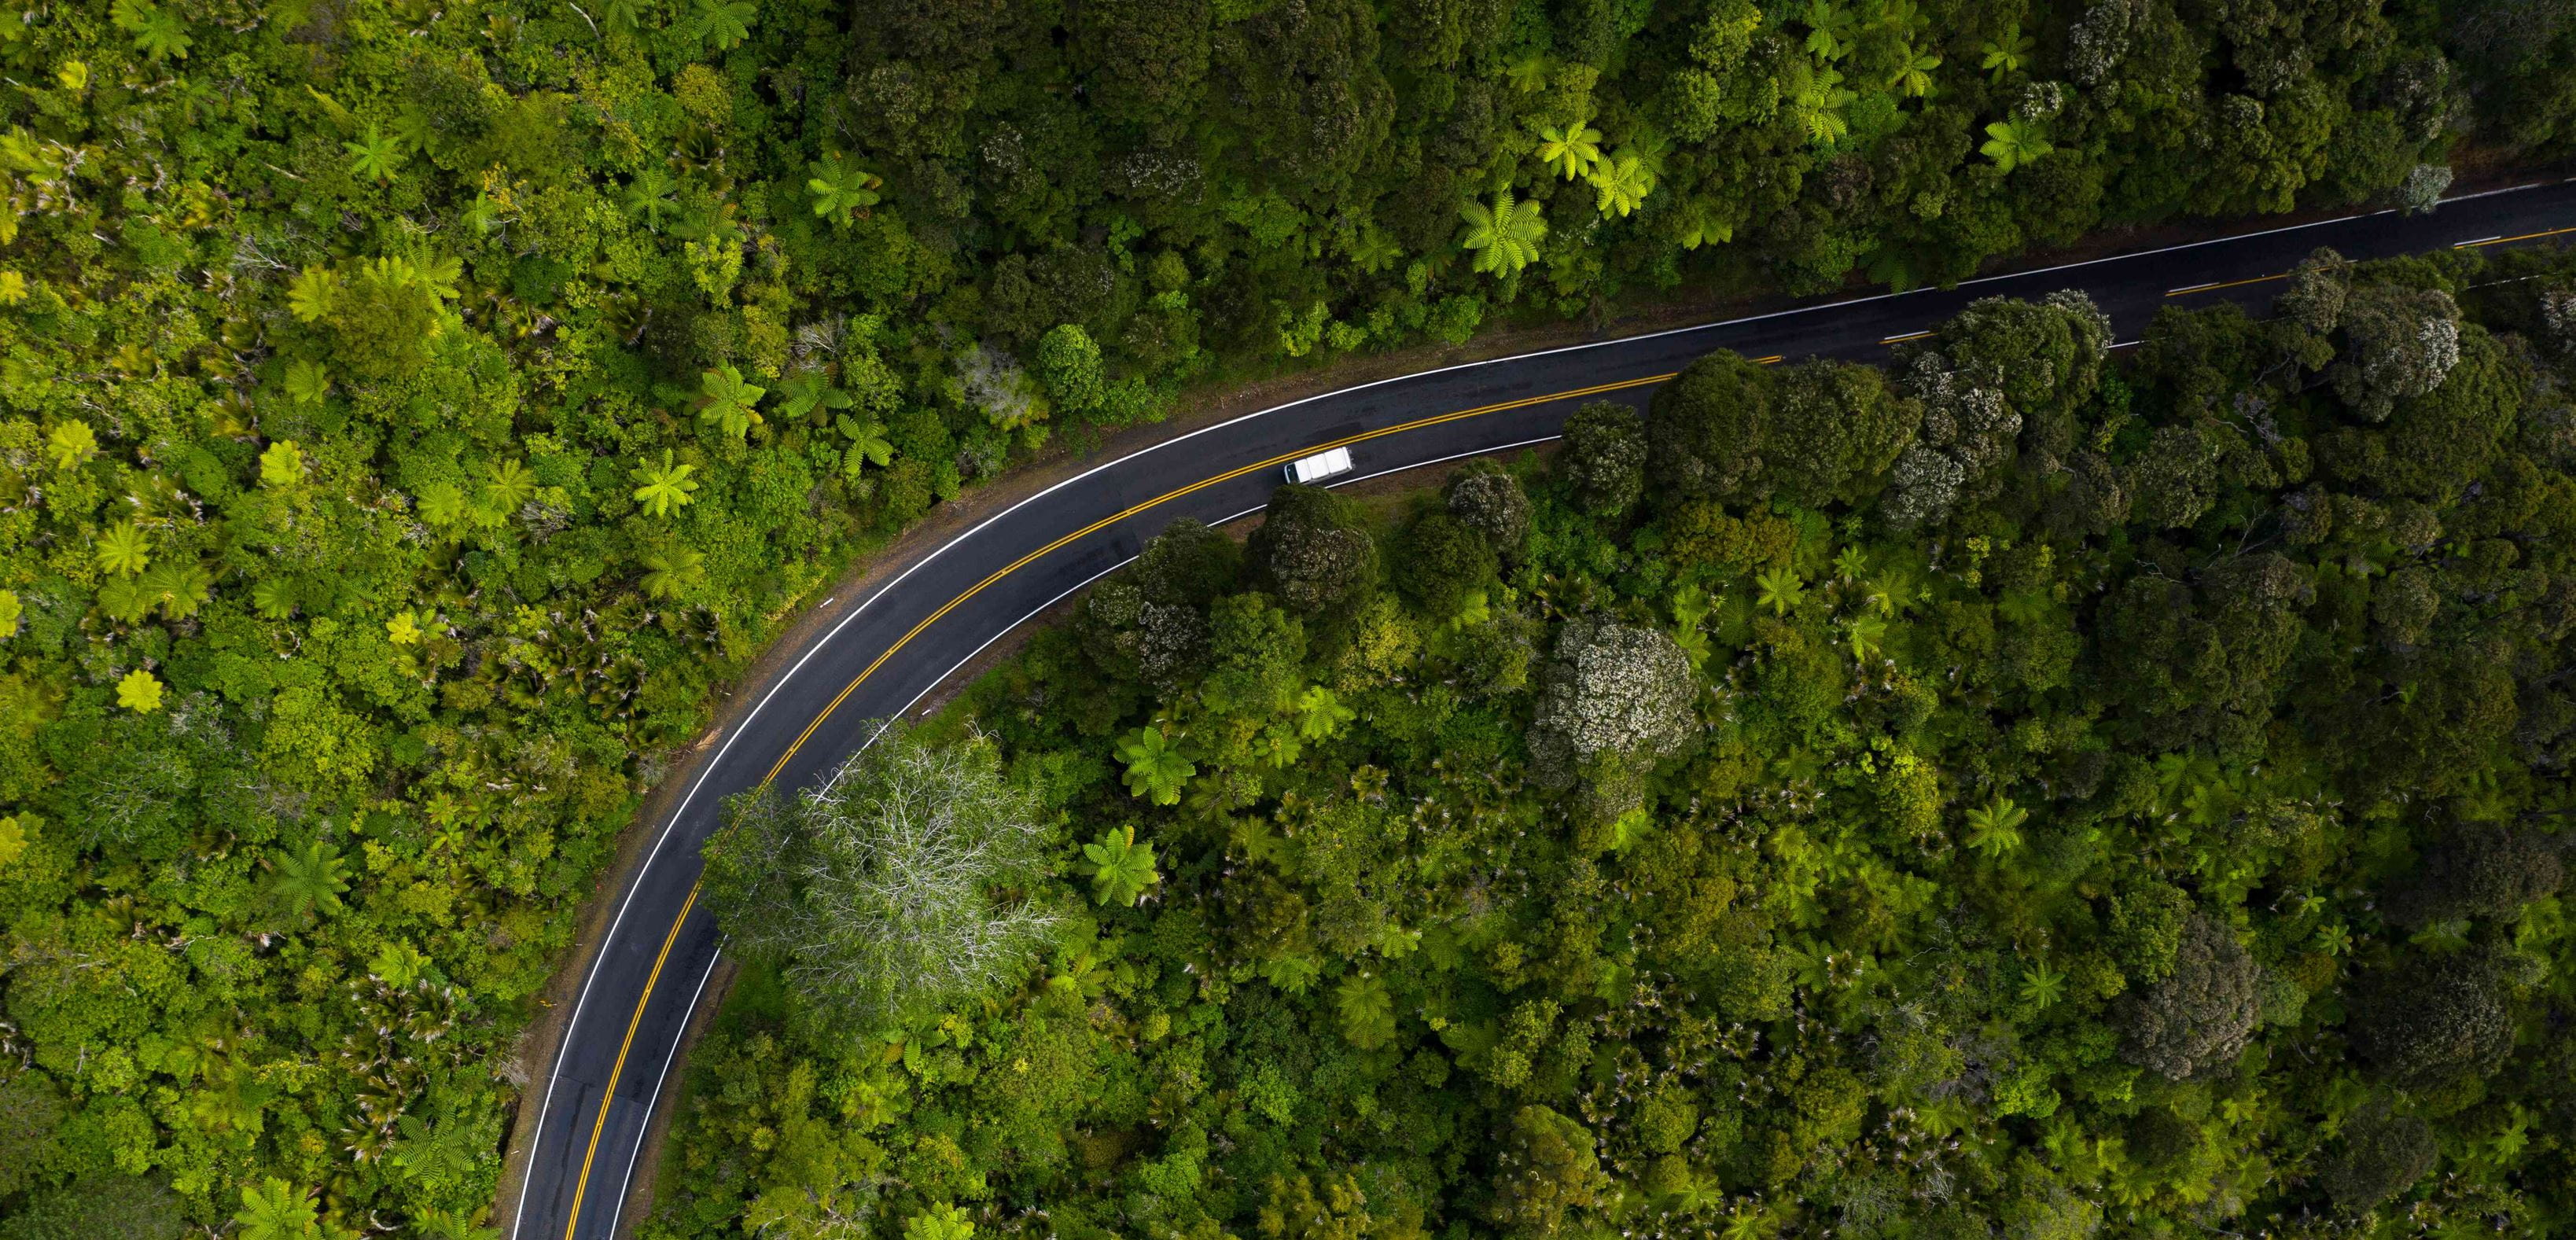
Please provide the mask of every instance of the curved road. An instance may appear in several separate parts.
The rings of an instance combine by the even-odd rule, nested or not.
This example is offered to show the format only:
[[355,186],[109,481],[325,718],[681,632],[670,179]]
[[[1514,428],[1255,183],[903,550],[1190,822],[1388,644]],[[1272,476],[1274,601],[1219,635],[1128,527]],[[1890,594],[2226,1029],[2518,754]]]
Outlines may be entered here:
[[1756,358],[1883,358],[1889,345],[1921,335],[1977,297],[2084,289],[2111,315],[2120,339],[2134,341],[2160,306],[2266,301],[2297,260],[2321,244],[2362,259],[2460,246],[2525,244],[2576,233],[2576,178],[2457,198],[2425,217],[2378,212],[1972,281],[1956,289],[1882,295],[1436,370],[1327,393],[1226,421],[1107,462],[1027,498],[919,557],[804,649],[721,740],[621,894],[606,940],[589,968],[560,1050],[538,1097],[532,1152],[512,1221],[512,1240],[606,1240],[619,1230],[620,1209],[684,1030],[719,953],[719,932],[696,902],[700,844],[715,827],[722,798],[772,778],[800,787],[816,780],[865,742],[858,721],[898,716],[1015,624],[1130,560],[1144,541],[1177,516],[1215,523],[1259,510],[1289,459],[1333,445],[1348,445],[1358,468],[1343,481],[1551,440],[1571,410],[1595,398],[1642,404],[1657,386],[1696,357],[1724,346]]

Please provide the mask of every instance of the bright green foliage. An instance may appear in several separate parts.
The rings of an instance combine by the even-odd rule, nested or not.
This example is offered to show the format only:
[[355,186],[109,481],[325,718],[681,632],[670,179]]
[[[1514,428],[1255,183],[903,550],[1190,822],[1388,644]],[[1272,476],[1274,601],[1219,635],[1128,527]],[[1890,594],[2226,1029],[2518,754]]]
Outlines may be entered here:
[[309,405],[319,404],[329,393],[330,383],[327,370],[317,363],[300,359],[289,364],[284,376],[284,387],[291,399],[300,404]]
[[459,222],[477,234],[490,234],[502,225],[500,204],[486,192],[478,192],[475,198],[459,212]]
[[1124,780],[1132,795],[1146,799],[1152,804],[1169,805],[1178,803],[1182,789],[1196,771],[1195,764],[1183,756],[1178,745],[1159,728],[1146,727],[1137,729],[1119,740],[1116,747],[1117,756],[1126,766]]
[[835,428],[848,443],[844,456],[844,473],[855,478],[866,465],[884,466],[889,464],[894,450],[892,443],[886,436],[886,427],[880,422],[866,422],[844,415],[835,419]]
[[2023,972],[2018,992],[2020,1000],[2035,1011],[2044,1011],[2066,996],[2067,975],[2050,967],[2046,960],[2028,964]]
[[300,850],[279,851],[269,856],[270,877],[267,886],[268,894],[278,909],[293,918],[340,912],[344,907],[341,895],[349,890],[347,862],[332,845],[316,840]]
[[1535,130],[1540,140],[1536,153],[1541,161],[1568,181],[1588,176],[1603,158],[1599,145],[1603,135],[1600,130],[1581,124],[1570,126],[1542,125]]
[[1998,121],[1984,127],[1989,139],[1978,148],[2001,171],[2007,173],[2029,166],[2054,151],[2045,126],[2036,119]]
[[382,132],[370,123],[357,139],[341,144],[348,153],[350,170],[355,176],[381,183],[390,183],[400,172],[406,157],[398,138]]
[[1865,663],[1879,656],[1883,652],[1887,625],[1884,617],[1868,614],[1854,616],[1847,624],[1846,641],[1855,661]]
[[647,571],[639,582],[648,596],[666,600],[680,597],[705,581],[705,554],[692,548],[674,547],[647,553],[639,562]]
[[1490,205],[1471,201],[1460,210],[1467,227],[1459,243],[1474,254],[1473,270],[1515,277],[1538,256],[1537,245],[1548,233],[1539,202],[1518,200],[1507,190],[1495,194]]
[[1365,1051],[1378,1050],[1395,1040],[1397,1030],[1392,997],[1382,978],[1363,972],[1348,975],[1334,989],[1334,1006],[1340,1031],[1351,1044]]
[[103,571],[122,576],[138,575],[148,568],[152,559],[152,549],[149,539],[130,519],[110,527],[99,535],[95,550],[97,563]]
[[750,24],[758,17],[759,8],[748,0],[695,0],[690,23],[697,39],[711,49],[721,51],[737,47],[750,37]]
[[275,488],[292,487],[303,480],[306,467],[298,444],[290,439],[274,441],[260,456],[260,476],[262,485]]
[[843,226],[866,213],[881,200],[877,191],[883,186],[883,179],[848,161],[836,152],[812,164],[806,186],[815,215]]
[[653,231],[659,232],[667,217],[677,209],[672,196],[675,186],[668,173],[661,168],[648,166],[636,173],[624,190],[623,203],[627,212]]
[[961,1208],[942,1203],[930,1206],[927,1210],[908,1219],[903,1227],[903,1240],[971,1240],[977,1228]]
[[1772,611],[1775,616],[1785,616],[1803,602],[1806,596],[1805,583],[1793,569],[1783,566],[1757,574],[1756,583],[1758,591],[1757,602]]
[[1588,179],[1596,193],[1596,210],[1607,216],[1625,217],[1632,213],[1655,187],[1656,179],[1652,170],[1636,152],[1624,150],[1594,165]]
[[1982,42],[1980,67],[1988,73],[1990,80],[1999,84],[2005,79],[2022,71],[2035,46],[2035,40],[2022,31],[2018,22],[2011,22],[1995,38]]
[[1825,61],[1840,61],[1851,53],[1848,39],[1856,23],[1854,13],[1832,0],[1809,0],[1797,19],[1808,28],[1803,46],[1806,51]]
[[1820,149],[1831,149],[1851,133],[1847,111],[1859,98],[1859,93],[1842,85],[1845,76],[1837,69],[1826,67],[1813,70],[1804,85],[1792,92],[1792,100],[1802,115],[1805,132],[1810,143]]
[[148,714],[160,708],[164,695],[164,686],[149,670],[137,669],[128,673],[116,683],[117,705],[131,711]]
[[817,414],[827,417],[839,411],[853,408],[857,401],[852,394],[833,385],[829,374],[817,367],[791,372],[778,387],[781,399],[775,410],[783,421],[801,420]]
[[0,590],[0,640],[6,640],[16,634],[23,614],[23,603],[16,591]]
[[752,426],[762,423],[763,418],[756,408],[757,403],[766,393],[766,389],[747,382],[737,368],[727,365],[702,373],[698,412],[699,419],[716,426],[724,435],[737,440],[744,439]]
[[77,420],[67,420],[57,424],[47,437],[47,450],[57,470],[67,472],[78,468],[96,456],[98,451],[98,441],[87,423]]
[[233,1217],[242,1240],[302,1240],[322,1234],[317,1224],[318,1213],[308,1194],[283,1180],[272,1177],[257,1185],[244,1187],[240,1193],[241,1208]]
[[1342,703],[1331,690],[1321,685],[1311,686],[1299,697],[1296,710],[1298,731],[1302,738],[1309,741],[1328,740],[1356,717],[1356,713]]
[[274,620],[283,620],[291,617],[297,609],[304,590],[299,582],[287,577],[270,577],[254,583],[250,593],[250,601],[254,610],[264,617]]
[[696,467],[689,463],[674,463],[672,451],[666,448],[659,462],[641,461],[629,471],[630,479],[638,484],[630,496],[651,515],[658,518],[667,517],[676,509],[694,502],[694,494],[701,484],[692,477]]
[[133,47],[155,61],[185,58],[194,42],[179,17],[150,0],[115,0],[110,9],[110,19],[113,25],[131,36]]
[[1105,905],[1132,906],[1163,877],[1155,867],[1155,853],[1151,843],[1137,843],[1133,825],[1110,829],[1095,842],[1083,844],[1084,867],[1091,879],[1095,901]]
[[1403,258],[1405,250],[1393,235],[1381,228],[1371,225],[1358,230],[1351,239],[1346,251],[1352,262],[1361,271],[1374,275],[1387,271]]
[[1082,417],[1098,412],[1106,395],[1101,350],[1089,335],[1079,324],[1065,323],[1049,330],[1038,342],[1035,366],[1039,382],[1056,408],[1067,416]]
[[297,320],[308,324],[320,321],[337,305],[344,284],[338,272],[328,267],[307,266],[288,287],[288,304],[291,312]]
[[2028,812],[2007,797],[1998,795],[1987,804],[1967,810],[1968,832],[1966,842],[1971,849],[1991,859],[1999,859],[2020,849],[2024,843],[2020,828],[2029,818]]
[[1931,95],[1935,88],[1933,74],[1943,63],[1943,57],[1928,51],[1920,51],[1910,47],[1901,49],[1898,68],[1888,82],[1907,98],[1922,98]]

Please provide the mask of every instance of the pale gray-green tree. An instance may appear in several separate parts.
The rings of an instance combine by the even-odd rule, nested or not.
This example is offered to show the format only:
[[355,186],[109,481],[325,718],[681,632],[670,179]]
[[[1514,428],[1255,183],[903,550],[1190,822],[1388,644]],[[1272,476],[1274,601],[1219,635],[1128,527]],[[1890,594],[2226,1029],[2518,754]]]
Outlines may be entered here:
[[1044,835],[1032,796],[1003,779],[993,745],[979,737],[938,744],[896,724],[841,767],[822,788],[791,794],[766,786],[728,802],[725,825],[706,845],[705,897],[736,950],[779,967],[813,1027],[860,1037],[1015,983],[1048,940],[1055,918],[1024,894],[1043,872]]

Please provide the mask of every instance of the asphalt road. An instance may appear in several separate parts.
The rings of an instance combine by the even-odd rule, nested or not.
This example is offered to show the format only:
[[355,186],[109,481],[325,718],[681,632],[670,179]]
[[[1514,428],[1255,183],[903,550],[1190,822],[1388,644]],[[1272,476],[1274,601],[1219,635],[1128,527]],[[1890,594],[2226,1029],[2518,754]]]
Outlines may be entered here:
[[535,1146],[512,1220],[512,1240],[605,1240],[621,1226],[620,1209],[682,1035],[719,953],[719,930],[696,900],[700,844],[715,827],[721,799],[771,778],[799,787],[816,781],[868,739],[863,721],[898,716],[1010,628],[1133,558],[1143,541],[1182,515],[1215,523],[1259,510],[1289,458],[1347,444],[1357,467],[1341,481],[1547,441],[1580,403],[1603,398],[1643,405],[1657,385],[1699,355],[1725,347],[1755,358],[1883,358],[1891,344],[1923,333],[1978,297],[2084,289],[2111,315],[2120,341],[2133,341],[2160,307],[2234,299],[2259,307],[2280,289],[2279,277],[2317,245],[2361,259],[2465,245],[2512,245],[2576,239],[2576,177],[2451,200],[2424,217],[2381,212],[1977,280],[1960,287],[1824,303],[1770,314],[1436,370],[1320,395],[1214,425],[1101,464],[1018,503],[921,556],[800,653],[724,736],[622,892],[605,943],[590,967],[557,1060],[532,1097]]

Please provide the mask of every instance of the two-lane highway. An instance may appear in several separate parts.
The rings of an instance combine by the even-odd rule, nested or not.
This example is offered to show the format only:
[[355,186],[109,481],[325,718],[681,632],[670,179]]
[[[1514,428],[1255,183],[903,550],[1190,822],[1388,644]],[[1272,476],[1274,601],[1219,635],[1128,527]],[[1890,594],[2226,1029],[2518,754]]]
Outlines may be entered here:
[[866,741],[860,722],[900,715],[1011,627],[1133,558],[1142,541],[1179,516],[1216,522],[1258,511],[1277,482],[1281,463],[1330,446],[1348,446],[1358,466],[1347,482],[1413,466],[1548,441],[1575,407],[1602,398],[1642,405],[1655,388],[1696,357],[1722,347],[1765,360],[1822,356],[1875,360],[1981,297],[2083,289],[2110,314],[2122,341],[2133,340],[2164,304],[2266,303],[2298,260],[2320,245],[2359,260],[2459,246],[2531,244],[2576,234],[2576,179],[2455,198],[2427,216],[2372,213],[1980,279],[1953,289],[1875,296],[1458,366],[1344,389],[1229,420],[1108,461],[1025,499],[920,556],[819,636],[774,678],[751,689],[757,704],[730,726],[620,891],[606,939],[589,966],[557,1056],[520,1115],[531,1150],[517,1202],[503,1204],[515,1240],[602,1240],[615,1234],[651,1115],[720,949],[717,927],[696,900],[700,846],[716,826],[721,799],[767,780],[812,784]]

